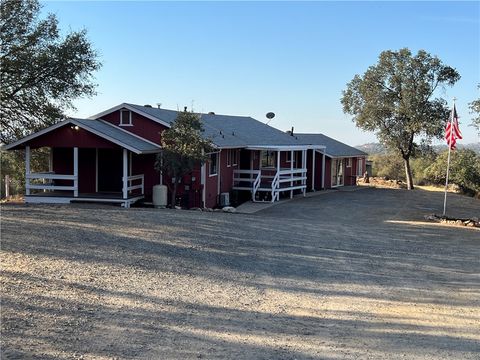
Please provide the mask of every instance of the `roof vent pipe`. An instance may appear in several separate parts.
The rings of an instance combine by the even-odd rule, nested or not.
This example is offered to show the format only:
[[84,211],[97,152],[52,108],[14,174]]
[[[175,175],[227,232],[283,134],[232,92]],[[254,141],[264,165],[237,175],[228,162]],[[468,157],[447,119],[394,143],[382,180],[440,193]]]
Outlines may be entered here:
[[215,115],[215,112],[212,111],[207,114],[211,115]]

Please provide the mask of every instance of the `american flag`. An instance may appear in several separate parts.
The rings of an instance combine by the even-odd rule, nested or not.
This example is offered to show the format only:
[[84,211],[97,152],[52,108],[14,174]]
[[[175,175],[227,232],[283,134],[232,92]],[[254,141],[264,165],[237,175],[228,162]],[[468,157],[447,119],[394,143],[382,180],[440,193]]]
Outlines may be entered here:
[[445,134],[445,138],[450,149],[453,150],[456,148],[456,140],[458,139],[462,139],[462,135],[459,129],[458,118],[458,116],[456,111],[455,104],[454,106],[451,113],[450,118],[446,126]]

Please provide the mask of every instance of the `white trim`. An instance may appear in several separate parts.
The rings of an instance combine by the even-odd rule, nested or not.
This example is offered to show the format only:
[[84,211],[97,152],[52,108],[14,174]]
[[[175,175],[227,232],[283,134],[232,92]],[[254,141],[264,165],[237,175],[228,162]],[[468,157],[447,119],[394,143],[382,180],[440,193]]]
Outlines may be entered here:
[[50,147],[49,158],[49,172],[52,172],[53,170],[53,148]]
[[321,183],[321,187],[324,191],[325,189],[325,180],[326,162],[326,157],[324,152],[322,155],[322,172]]
[[315,191],[315,171],[316,159],[315,157],[316,151],[312,151],[312,191]]
[[325,150],[326,148],[325,146],[321,145],[288,145],[276,146],[274,145],[270,146],[266,145],[262,145],[260,146],[246,146],[245,148],[248,150],[265,150],[278,151],[303,150],[310,149]]
[[123,151],[123,176],[122,178],[123,182],[123,186],[122,191],[123,199],[127,199],[128,195],[128,173],[127,175],[128,167],[128,150],[124,148]]
[[95,157],[95,188],[95,192],[98,192],[98,154],[99,150],[100,149],[96,148]]
[[3,149],[8,150],[23,143],[33,139],[39,136],[54,130],[70,123],[72,123],[73,119],[66,119],[39,131],[35,133],[29,135],[15,142],[5,146]]
[[221,156],[222,152],[220,151],[217,156],[217,175],[218,173],[217,182],[217,196],[220,195],[221,191]]
[[113,107],[100,113],[94,115],[89,117],[88,119],[98,119],[106,115],[121,109],[124,108],[139,114],[147,118],[163,125],[169,128],[171,127],[169,123],[159,119],[147,113],[140,110],[136,109],[128,104],[124,103],[121,104]]
[[73,158],[74,174],[73,174],[75,178],[74,181],[74,197],[78,197],[78,161],[79,163],[78,154],[78,147],[74,147],[73,150]]
[[[201,167],[201,185],[203,185],[202,188],[202,200],[203,206],[205,209],[206,205],[206,171],[207,165],[206,167],[206,162],[204,162]],[[202,155],[204,154],[204,150],[202,148]]]
[[[118,126],[133,126],[132,119],[132,111],[130,110],[124,110],[122,109],[119,111],[120,117]],[[125,112],[128,111],[128,123],[124,123],[122,122],[123,118],[123,112]]]
[[30,195],[29,183],[30,167],[30,146],[26,146],[25,149],[25,161],[26,179],[26,195]]
[[110,124],[109,125],[116,128],[126,132],[127,133],[153,145],[159,147],[159,149],[152,150],[146,151],[142,151],[124,143],[113,138],[109,136],[84,125],[73,118],[70,118],[65,120],[37,132],[4,147],[6,151],[21,144],[29,141],[42,135],[57,129],[61,127],[69,124],[73,124],[78,126],[84,130],[89,132],[113,143],[129,150],[137,154],[143,154],[156,153],[160,151],[161,147],[157,144],[151,142],[135,135],[114,125]]
[[211,171],[211,162],[208,163],[208,171],[209,177],[211,177],[218,176],[219,170],[219,152],[214,152],[209,154],[211,158],[211,155],[215,155],[216,159],[216,172],[212,174]]

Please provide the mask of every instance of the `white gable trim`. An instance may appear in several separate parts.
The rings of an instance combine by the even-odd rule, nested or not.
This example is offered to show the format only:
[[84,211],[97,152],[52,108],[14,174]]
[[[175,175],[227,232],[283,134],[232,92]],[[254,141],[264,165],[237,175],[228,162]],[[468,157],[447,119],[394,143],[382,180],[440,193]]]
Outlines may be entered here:
[[[143,152],[136,148],[126,144],[100,132],[93,129],[75,120],[75,119],[70,118],[65,120],[44,129],[37,132],[6,146],[5,145],[5,150],[9,150],[12,148],[34,139],[45,134],[64,126],[69,124],[73,124],[87,131],[100,137],[113,143],[129,150],[137,154],[148,153],[154,153],[160,150],[152,150]],[[141,138],[139,138],[147,142],[149,142]],[[157,143],[153,145],[158,146]]]
[[147,118],[167,127],[168,128],[170,128],[170,124],[158,118],[147,113],[137,109],[125,103],[121,104],[113,107],[100,113],[94,115],[89,117],[88,119],[98,119],[106,115],[124,108],[139,114]]
[[72,123],[72,119],[66,119],[39,131],[35,133],[29,135],[13,143],[9,144],[4,147],[5,150],[9,150],[12,148],[22,144],[35,138],[42,135],[61,127],[70,123]]

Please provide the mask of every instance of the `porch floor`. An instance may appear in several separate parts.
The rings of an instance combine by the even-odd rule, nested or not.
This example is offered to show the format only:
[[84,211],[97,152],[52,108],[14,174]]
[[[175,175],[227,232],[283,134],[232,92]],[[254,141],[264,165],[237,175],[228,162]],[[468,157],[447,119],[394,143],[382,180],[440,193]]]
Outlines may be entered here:
[[50,191],[48,192],[40,192],[31,194],[25,196],[25,203],[59,203],[82,202],[92,202],[115,203],[120,204],[123,206],[127,207],[139,200],[144,198],[144,195],[138,195],[131,194],[124,200],[121,192],[109,192],[87,193],[79,193],[77,197],[74,197],[72,191]]

